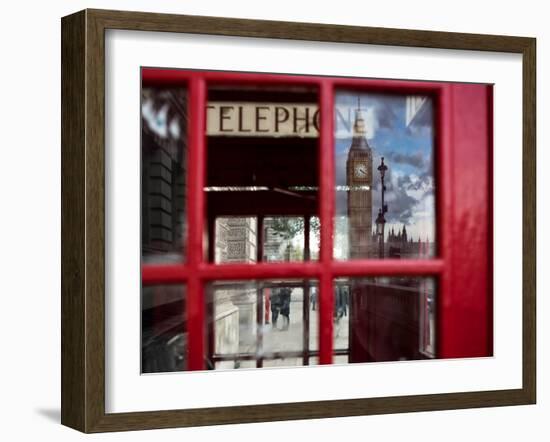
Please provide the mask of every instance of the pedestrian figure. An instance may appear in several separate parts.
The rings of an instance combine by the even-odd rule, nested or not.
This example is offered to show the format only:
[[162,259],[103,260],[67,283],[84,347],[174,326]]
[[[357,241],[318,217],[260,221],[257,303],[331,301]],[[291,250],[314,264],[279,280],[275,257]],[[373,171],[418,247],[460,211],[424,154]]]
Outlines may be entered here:
[[292,290],[287,287],[281,289],[281,307],[280,312],[284,319],[283,330],[288,330],[289,326],[290,318],[289,320],[290,310],[291,294]]
[[278,318],[281,308],[281,298],[280,289],[276,288],[272,288],[270,295],[270,299],[272,318],[271,317],[272,328],[277,328],[277,323]]
[[317,298],[316,287],[311,287],[310,290],[310,302],[312,306],[312,310],[314,311],[316,310]]
[[347,316],[348,312],[349,302],[349,286],[344,286],[342,289],[342,304],[343,312],[344,316]]
[[334,312],[334,320],[339,321],[344,314],[344,306],[342,288],[338,285],[336,285],[334,293],[334,305],[335,303]]

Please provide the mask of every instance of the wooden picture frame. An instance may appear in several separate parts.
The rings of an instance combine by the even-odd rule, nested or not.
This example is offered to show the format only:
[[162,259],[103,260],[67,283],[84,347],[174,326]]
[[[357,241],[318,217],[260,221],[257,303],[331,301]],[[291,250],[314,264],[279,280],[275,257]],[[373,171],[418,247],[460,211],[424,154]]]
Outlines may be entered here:
[[[536,42],[533,38],[331,25],[97,10],[86,10],[62,18],[62,409],[61,418],[63,424],[84,432],[97,432],[333,417],[528,404],[536,403],[536,309],[535,305],[536,269],[536,97]],[[523,327],[522,387],[517,389],[305,402],[122,413],[105,413],[105,95],[105,33],[107,29],[200,34],[378,45],[517,53],[522,55],[523,77]]]

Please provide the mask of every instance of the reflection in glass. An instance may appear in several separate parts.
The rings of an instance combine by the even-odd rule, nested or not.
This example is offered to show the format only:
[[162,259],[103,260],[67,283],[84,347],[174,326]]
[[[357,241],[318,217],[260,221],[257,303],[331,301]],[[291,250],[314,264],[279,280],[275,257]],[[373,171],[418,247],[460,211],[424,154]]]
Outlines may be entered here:
[[263,221],[263,231],[259,232],[258,221],[256,217],[217,217],[215,223],[215,246],[214,257],[215,263],[257,263],[258,255],[257,245],[259,238],[263,239],[262,262],[300,262],[308,259],[304,256],[309,252],[309,260],[318,260],[319,244],[319,221],[317,217],[310,217],[309,251],[307,247],[305,233],[305,218],[297,217],[265,217]]
[[432,101],[430,97],[339,92],[336,96],[335,123],[336,203],[334,254],[336,259],[381,258],[427,259],[435,255],[435,208],[433,158],[434,148],[434,130]]
[[[348,355],[337,355],[336,353],[333,357],[333,364],[336,365],[342,365],[347,364],[349,363],[349,359]],[[310,364],[308,365],[319,365],[319,358],[317,357],[311,357],[310,360]]]
[[296,217],[266,217],[264,220],[264,243],[263,248],[265,262],[282,262],[303,261],[304,257],[304,219]]
[[186,197],[186,167],[187,145],[186,137],[187,123],[186,105],[187,105],[186,91],[181,88],[143,88],[141,94],[141,201],[142,257],[144,263],[159,263],[181,261],[185,253],[185,245],[184,241],[186,221],[185,211]]
[[347,348],[350,363],[361,362],[376,362],[423,359],[436,357],[435,346],[436,335],[435,330],[435,318],[436,284],[433,278],[399,277],[352,278],[342,278],[335,281],[334,332],[334,348],[337,355]]
[[209,285],[209,296],[213,303],[213,354],[212,359],[217,369],[229,369],[249,367],[249,361],[254,361],[254,366],[263,367],[274,365],[308,365],[312,343],[318,341],[318,325],[317,312],[311,298],[311,292],[315,292],[313,284],[295,280],[271,280],[267,281],[237,282],[214,282]]
[[420,302],[419,309],[419,337],[420,353],[431,358],[436,357],[436,335],[435,322],[436,310],[435,287],[433,279],[428,278],[424,278],[419,281]]
[[309,254],[310,252],[309,261],[315,261],[319,259],[320,241],[320,222],[319,217],[315,216],[310,218],[309,243]]
[[180,371],[185,369],[185,365],[187,341],[187,335],[185,329],[185,287],[180,285],[164,285],[162,286],[146,286],[142,287],[141,318],[141,348],[142,362],[141,369],[142,373],[152,373]]
[[336,350],[349,350],[350,320],[350,283],[346,280],[339,280],[334,282],[334,324],[333,328],[334,340],[333,348]]
[[[230,369],[312,365],[318,365],[319,333],[319,293],[316,281],[287,280],[264,280],[260,281],[222,281],[210,283],[207,287],[207,319],[205,331],[208,343],[205,358],[205,369]],[[426,359],[436,357],[436,285],[434,277],[397,277],[341,278],[334,280],[333,363],[338,364]],[[186,370],[187,338],[185,319],[185,287],[180,285],[143,287],[142,296],[142,373],[151,373]]]
[[[320,228],[319,217],[309,217],[309,239],[306,245],[306,238],[305,231],[307,218],[299,217],[282,217],[268,217],[264,218],[264,229],[263,236],[264,240],[263,251],[264,253],[263,260],[267,262],[292,262],[308,260],[313,261],[318,260],[320,241],[319,243]],[[309,259],[305,256],[309,253]]]

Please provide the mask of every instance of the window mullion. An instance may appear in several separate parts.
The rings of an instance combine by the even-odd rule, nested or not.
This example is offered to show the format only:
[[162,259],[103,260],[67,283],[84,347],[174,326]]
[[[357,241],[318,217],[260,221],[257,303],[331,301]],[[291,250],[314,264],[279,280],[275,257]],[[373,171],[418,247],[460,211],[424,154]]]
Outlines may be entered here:
[[319,364],[331,364],[333,355],[333,320],[334,296],[331,269],[333,248],[334,192],[334,94],[333,82],[327,79],[320,82],[320,128],[319,147],[320,151],[319,176],[319,186],[320,235],[321,239],[320,256],[320,261],[322,268],[319,283]]
[[205,179],[206,148],[205,143],[205,114],[207,94],[205,79],[194,77],[189,82],[188,123],[188,155],[190,167],[188,169],[188,200],[187,204],[188,230],[187,262],[189,267],[189,274],[187,294],[187,323],[188,341],[187,370],[204,370],[205,330],[204,324],[205,314],[204,287],[197,270],[204,260],[203,251],[203,235],[205,200],[203,191]]

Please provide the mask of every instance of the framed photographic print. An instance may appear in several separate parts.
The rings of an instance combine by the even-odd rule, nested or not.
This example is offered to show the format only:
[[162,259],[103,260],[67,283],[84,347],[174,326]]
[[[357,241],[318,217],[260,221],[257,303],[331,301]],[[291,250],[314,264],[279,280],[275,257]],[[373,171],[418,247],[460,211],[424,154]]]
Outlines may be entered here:
[[535,403],[535,39],[528,38],[92,10],[83,11],[62,19],[62,423],[85,432],[112,431],[526,404]]

